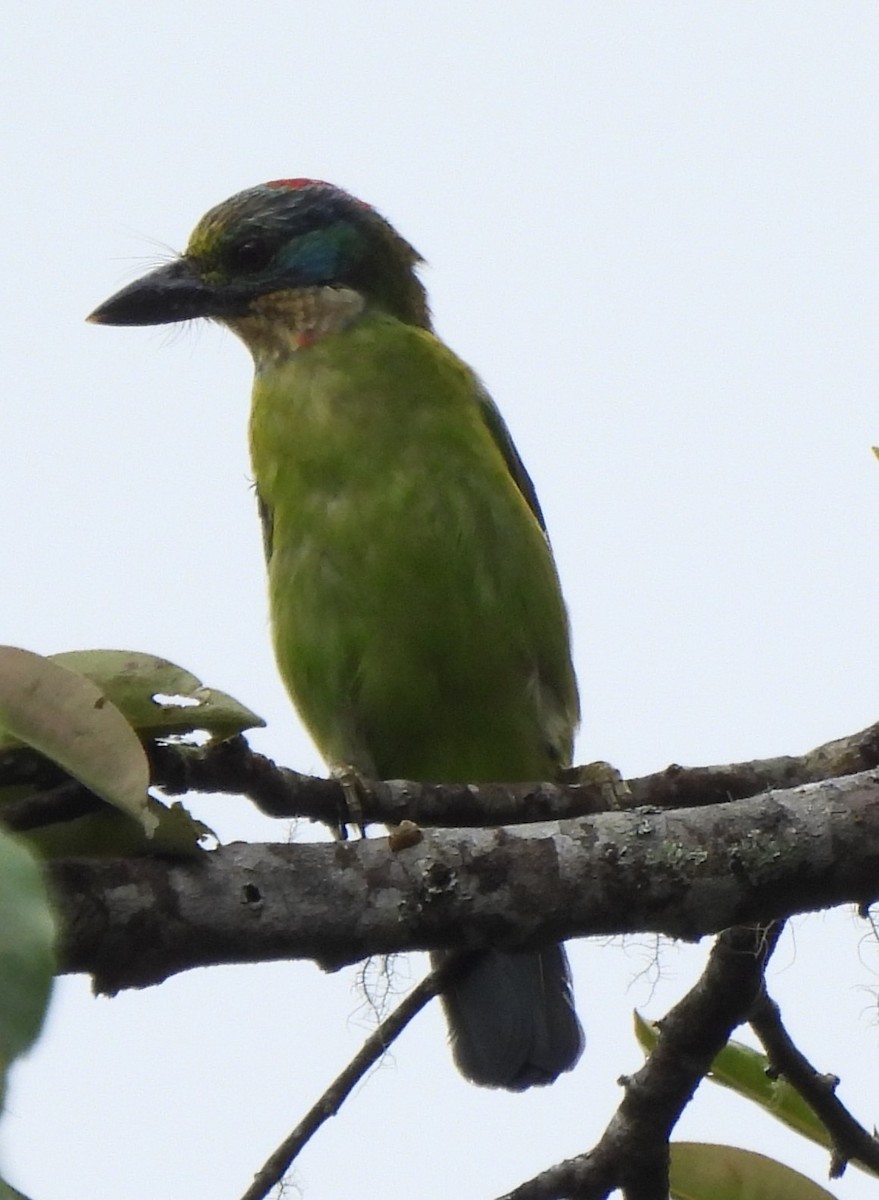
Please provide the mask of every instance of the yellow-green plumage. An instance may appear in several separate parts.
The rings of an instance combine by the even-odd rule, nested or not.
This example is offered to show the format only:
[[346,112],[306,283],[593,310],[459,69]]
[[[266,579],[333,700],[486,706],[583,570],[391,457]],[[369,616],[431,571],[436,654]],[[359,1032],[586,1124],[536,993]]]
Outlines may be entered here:
[[545,778],[567,759],[577,710],[561,597],[546,539],[485,424],[479,387],[470,370],[430,333],[381,314],[371,314],[310,347],[258,372],[251,421],[251,448],[258,493],[271,519],[269,570],[273,634],[280,670],[316,743],[329,762],[354,766],[369,776],[457,781]]
[[[250,435],[253,470],[265,534],[273,638],[280,672],[319,749],[330,764],[374,777],[456,782],[550,779],[569,758],[579,711],[564,604],[534,490],[499,414],[473,372],[432,334],[415,252],[376,212],[328,184],[289,179],[241,193],[202,218],[183,258],[125,289],[92,315],[103,323],[143,324],[205,316],[224,322],[249,345],[256,367]],[[576,1062],[583,1044],[561,946],[526,953],[485,952],[472,972],[444,998],[456,1059],[463,1073],[478,1083],[517,1090],[551,1081]]]

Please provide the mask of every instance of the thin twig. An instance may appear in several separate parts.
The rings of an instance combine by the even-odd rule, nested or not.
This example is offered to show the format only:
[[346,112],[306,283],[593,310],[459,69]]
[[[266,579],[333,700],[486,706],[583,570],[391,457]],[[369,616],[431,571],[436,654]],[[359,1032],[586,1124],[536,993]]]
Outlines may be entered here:
[[[617,795],[609,803],[607,786],[589,781],[588,767],[565,771],[560,782],[466,785],[426,784],[400,780],[364,782],[360,799],[366,822],[398,824],[408,819],[423,827],[465,827],[569,819],[625,807],[651,806],[661,808],[694,807],[743,799],[774,788],[789,788],[850,775],[879,766],[879,723],[853,734],[824,744],[803,755],[693,768],[674,765],[648,776],[627,780],[628,797]],[[337,781],[305,776],[252,751],[241,736],[200,748],[147,745],[155,783],[172,796],[192,790],[244,794],[269,817],[317,819],[334,829],[347,814],[342,789]],[[0,782],[3,778],[3,759],[0,755]]]
[[5,827],[14,832],[26,832],[59,822],[67,822],[92,813],[108,809],[106,804],[76,780],[63,776],[60,781],[37,793],[4,803],[2,807],[2,822]]
[[[423,827],[466,827],[563,820],[624,808],[647,806],[659,808],[695,807],[743,799],[774,788],[790,788],[853,774],[879,766],[879,727],[878,723],[859,732],[818,747],[802,756],[787,756],[723,765],[691,768],[674,765],[654,774],[626,781],[628,795],[622,788],[612,794],[605,784],[589,782],[589,769],[572,768],[556,782],[467,785],[425,784],[399,780],[364,782],[359,790],[364,819],[368,823],[398,823],[409,820]],[[251,750],[243,735],[201,747],[146,743],[153,784],[172,796],[194,791],[244,795],[269,817],[318,820],[334,831],[346,817],[345,797],[339,781],[303,775]],[[55,794],[44,794],[59,781],[59,769],[28,748],[0,751],[0,787],[24,782],[37,793],[3,806],[3,822],[27,829],[101,808],[102,802],[81,787],[60,806]]]
[[299,1123],[270,1156],[242,1196],[241,1200],[263,1200],[281,1180],[310,1139],[329,1118],[335,1115],[355,1086],[371,1067],[386,1051],[407,1025],[428,1002],[468,969],[476,956],[467,951],[450,956],[414,988],[394,1011],[368,1038],[361,1049],[327,1089]]
[[835,1076],[820,1074],[795,1045],[782,1022],[779,1007],[764,991],[755,1006],[750,1018],[751,1027],[764,1047],[773,1069],[792,1086],[813,1110],[826,1127],[833,1142],[830,1177],[838,1179],[843,1173],[849,1160],[856,1160],[874,1174],[879,1175],[879,1139],[866,1131],[834,1094],[839,1081]]

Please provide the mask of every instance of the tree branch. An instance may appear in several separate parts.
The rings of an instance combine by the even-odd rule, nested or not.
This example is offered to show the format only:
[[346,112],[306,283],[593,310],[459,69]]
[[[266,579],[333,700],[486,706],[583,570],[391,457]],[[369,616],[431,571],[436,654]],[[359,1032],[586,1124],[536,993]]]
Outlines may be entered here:
[[101,991],[153,984],[180,970],[213,964],[309,958],[330,969],[379,953],[432,948],[526,947],[577,936],[656,932],[689,940],[741,923],[761,922],[844,903],[869,904],[879,892],[879,777],[870,772],[849,778],[698,809],[606,813],[561,825],[531,825],[472,831],[416,831],[415,843],[396,847],[386,839],[327,844],[234,844],[192,859],[60,860],[50,870],[63,927],[60,956],[64,971],[89,971]]
[[[748,1015],[777,930],[761,944],[750,926],[849,901],[865,908],[879,893],[879,772],[853,770],[879,762],[879,725],[801,756],[693,770],[676,767],[629,783],[631,796],[612,812],[604,789],[571,772],[563,784],[447,786],[385,781],[365,790],[364,817],[371,821],[490,826],[482,829],[407,829],[406,836],[333,844],[233,845],[189,859],[67,859],[50,864],[50,875],[63,926],[60,949],[62,970],[91,972],[98,992],[153,984],[178,971],[211,964],[309,958],[330,969],[374,954],[419,949],[523,948],[575,936],[652,931],[690,940],[723,929],[701,983],[670,1013],[646,1066],[628,1081],[619,1110],[593,1151],[553,1168],[510,1194],[509,1200],[600,1197],[621,1186],[628,1200],[666,1200],[668,1134],[729,1032]],[[189,790],[238,791],[274,816],[309,816],[335,827],[346,814],[342,792],[335,781],[308,779],[253,753],[241,738],[208,748],[149,747],[155,781],[171,794]],[[332,1112],[388,1040],[387,1025],[378,1031],[262,1171],[260,1187]],[[70,788],[49,772],[44,793],[3,808],[22,829],[69,815]],[[876,1151],[868,1134],[836,1113],[837,1163]],[[755,1020],[770,1024],[766,1010],[757,1008]],[[82,788],[75,803],[92,803]],[[565,822],[536,823],[549,814]],[[43,778],[31,764],[30,783]],[[797,1068],[788,1054],[784,1073]],[[0,783],[8,762],[0,755]]]
[[717,940],[700,981],[661,1021],[659,1039],[643,1067],[634,1075],[621,1081],[625,1090],[622,1102],[593,1150],[552,1167],[504,1196],[501,1200],[601,1200],[618,1187],[628,1200],[668,1200],[668,1137],[713,1060],[738,1024],[746,1019],[761,988],[765,966],[776,945],[782,927],[779,923],[769,928],[738,928],[726,930]]
[[813,1110],[826,1127],[834,1145],[830,1174],[832,1179],[841,1176],[849,1160],[857,1160],[873,1173],[879,1175],[879,1138],[866,1132],[835,1095],[840,1080],[834,1076],[820,1074],[797,1048],[782,1023],[779,1008],[764,991],[751,1014],[750,1025],[763,1045],[775,1072],[785,1078]]
[[270,1156],[242,1196],[242,1200],[262,1200],[281,1180],[310,1139],[331,1116],[335,1116],[348,1096],[359,1081],[428,1002],[464,973],[472,962],[472,955],[460,954],[448,958],[415,986],[394,1011],[367,1039],[359,1051],[299,1123]]
[[[564,784],[541,783],[461,785],[426,784],[409,781],[386,781],[367,785],[361,800],[364,819],[370,823],[398,824],[407,819],[426,827],[488,826],[547,820],[564,820],[605,811],[620,804],[609,805],[605,787],[581,781],[583,768],[574,768],[564,773]],[[335,829],[347,813],[342,789],[336,781],[310,777],[279,766],[251,750],[243,737],[199,749],[167,745],[149,748],[155,784],[174,796],[190,791],[227,791],[246,795],[268,816],[318,820]],[[743,799],[773,788],[788,788],[854,774],[879,766],[879,722],[857,733],[824,744],[801,756],[787,756],[719,766],[690,768],[674,765],[653,775],[627,780],[630,796],[623,806],[692,807]]]
[[[367,783],[360,801],[366,823],[398,824],[408,820],[425,827],[473,827],[567,819],[616,809],[648,805],[661,808],[694,807],[743,799],[773,788],[788,788],[850,775],[879,766],[879,729],[878,725],[822,745],[802,756],[785,756],[727,765],[690,768],[674,765],[656,773],[627,781],[629,796],[609,803],[606,786],[583,781],[584,767],[566,770],[560,783],[449,785],[397,780]],[[303,775],[253,751],[242,736],[201,747],[148,743],[145,747],[152,766],[152,785],[175,797],[189,792],[217,792],[244,795],[270,817],[318,820],[334,831],[348,816],[342,787],[335,780]],[[98,810],[103,802],[35,752],[22,748],[0,752],[0,786],[23,784],[40,789],[40,793],[3,804],[3,823],[9,828],[22,831]]]

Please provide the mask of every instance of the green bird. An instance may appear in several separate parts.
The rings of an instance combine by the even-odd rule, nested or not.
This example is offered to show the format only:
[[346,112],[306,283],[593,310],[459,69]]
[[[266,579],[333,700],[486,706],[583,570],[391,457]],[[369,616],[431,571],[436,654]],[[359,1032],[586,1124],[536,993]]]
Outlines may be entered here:
[[[119,291],[88,318],[108,325],[149,325],[205,318],[223,323],[244,341],[256,364],[249,443],[268,566],[272,632],[279,669],[298,711],[328,764],[362,776],[452,783],[551,779],[570,759],[579,710],[566,611],[537,496],[500,413],[473,371],[433,334],[418,252],[373,208],[323,180],[284,179],[245,190],[209,211],[196,226],[184,254]],[[564,948],[555,944],[534,952],[484,951],[470,974],[443,997],[454,1055],[463,1076],[480,1085],[518,1090],[551,1082],[578,1060],[583,1045]]]

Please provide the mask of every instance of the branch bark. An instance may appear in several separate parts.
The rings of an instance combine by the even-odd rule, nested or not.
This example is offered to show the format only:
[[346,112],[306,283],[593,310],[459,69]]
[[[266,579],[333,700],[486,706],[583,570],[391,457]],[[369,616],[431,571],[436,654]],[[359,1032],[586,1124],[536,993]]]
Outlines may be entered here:
[[[395,824],[407,820],[429,827],[485,826],[548,820],[565,820],[622,807],[632,808],[647,805],[666,808],[692,807],[743,799],[774,788],[788,788],[854,774],[879,766],[879,722],[859,732],[818,746],[805,754],[714,766],[691,768],[673,765],[658,773],[626,781],[630,793],[624,804],[608,802],[606,788],[583,780],[583,767],[565,771],[563,784],[542,783],[473,785],[426,784],[409,781],[384,781],[367,786],[361,799],[365,822]],[[174,746],[150,747],[154,783],[172,796],[192,791],[229,791],[245,795],[268,816],[318,820],[335,829],[345,817],[345,798],[338,782],[302,775],[251,751],[243,737],[200,749]]]
[[[367,783],[361,797],[362,816],[366,823],[398,824],[406,820],[427,827],[469,827],[568,819],[616,809],[649,805],[662,808],[693,807],[744,799],[773,788],[788,788],[854,774],[879,767],[879,722],[859,732],[818,746],[806,754],[695,768],[674,764],[662,771],[627,781],[628,797],[608,799],[607,785],[590,782],[588,768],[570,768],[558,783],[454,785],[396,780]],[[301,774],[252,750],[243,736],[201,747],[147,743],[153,785],[172,797],[195,791],[244,795],[270,817],[316,820],[335,831],[347,817],[344,793],[338,781]],[[38,792],[3,804],[3,823],[10,829],[22,831],[100,810],[103,802],[33,750],[20,748],[0,751],[0,785],[24,785]]]
[[825,1126],[833,1142],[830,1175],[834,1179],[842,1175],[849,1161],[858,1161],[875,1175],[879,1175],[879,1136],[867,1133],[836,1096],[839,1079],[832,1075],[820,1074],[796,1046],[783,1024],[778,1006],[764,991],[751,1013],[750,1024],[763,1046],[776,1074],[784,1077],[810,1106]]
[[656,932],[691,941],[736,924],[760,922],[849,902],[867,906],[879,893],[879,773],[869,773],[702,808],[606,813],[572,822],[464,831],[417,831],[415,845],[396,846],[386,839],[327,844],[234,844],[183,862],[158,859],[62,860],[51,865],[51,878],[63,925],[60,953],[62,970],[91,972],[100,992],[153,984],[181,970],[208,965],[309,957],[329,970],[376,953],[489,945],[519,948],[577,936]]
[[[879,770],[879,725],[801,756],[702,769],[673,768],[629,783],[630,796],[610,812],[606,790],[575,773],[563,783],[448,787],[387,780],[366,790],[364,817],[462,828],[412,829],[387,839],[286,845],[235,844],[185,860],[146,858],[57,860],[49,869],[62,924],[61,969],[90,972],[98,992],[154,984],[179,971],[212,964],[310,958],[329,970],[377,954],[417,949],[523,948],[577,936],[656,932],[692,941],[723,929],[701,983],[665,1018],[659,1043],[643,1069],[624,1083],[624,1100],[599,1143],[589,1153],[552,1168],[509,1195],[508,1200],[601,1197],[620,1186],[628,1200],[654,1200],[667,1194],[667,1136],[729,1032],[752,1011],[758,1022],[768,1013],[753,1006],[776,932],[758,936],[757,929],[786,916],[848,902],[867,907],[879,893]],[[308,816],[334,826],[346,816],[341,791],[334,781],[310,779],[278,767],[238,739],[208,749],[151,748],[154,778],[169,794],[189,789],[238,791],[275,816]],[[3,810],[23,829],[69,815],[70,784],[46,775],[44,792]],[[266,1179],[330,1110],[363,1064],[358,1059],[279,1151]],[[838,1159],[865,1153],[864,1146],[837,1122]],[[387,1030],[362,1052],[366,1063]],[[87,806],[94,800],[83,792],[73,802]]]
[[[664,1020],[659,1042],[642,1070],[624,1083],[624,1100],[593,1150],[552,1168],[509,1194],[506,1200],[602,1197],[621,1187],[627,1200],[663,1200],[668,1193],[668,1135],[731,1030],[750,1013],[781,1069],[795,1076],[803,1064],[780,1041],[767,1004],[753,1006],[784,916],[850,902],[866,907],[879,893],[879,756],[879,725],[802,755],[697,770],[678,767],[628,782],[629,796],[609,803],[606,787],[572,771],[561,784],[451,786],[384,781],[364,791],[364,819],[425,826],[389,838],[330,844],[232,845],[186,860],[146,858],[57,860],[49,869],[62,924],[60,956],[63,971],[89,971],[99,992],[154,984],[179,971],[210,964],[309,958],[329,969],[376,954],[435,948],[524,947],[577,936],[653,932],[691,940],[722,930],[702,980]],[[191,790],[237,791],[274,816],[305,816],[336,827],[346,816],[343,794],[335,781],[309,779],[258,756],[242,738],[206,748],[149,747],[154,782],[171,795]],[[4,821],[24,830],[89,810],[96,799],[37,758],[0,754],[0,783],[17,773],[42,791],[4,806]],[[261,1195],[346,1092],[392,1031],[380,1030],[268,1163],[249,1194]],[[876,1143],[837,1104],[828,1083],[822,1100],[836,1141],[838,1167],[851,1155],[869,1162]],[[429,980],[401,1009],[400,1020],[420,1005],[434,986]]]

